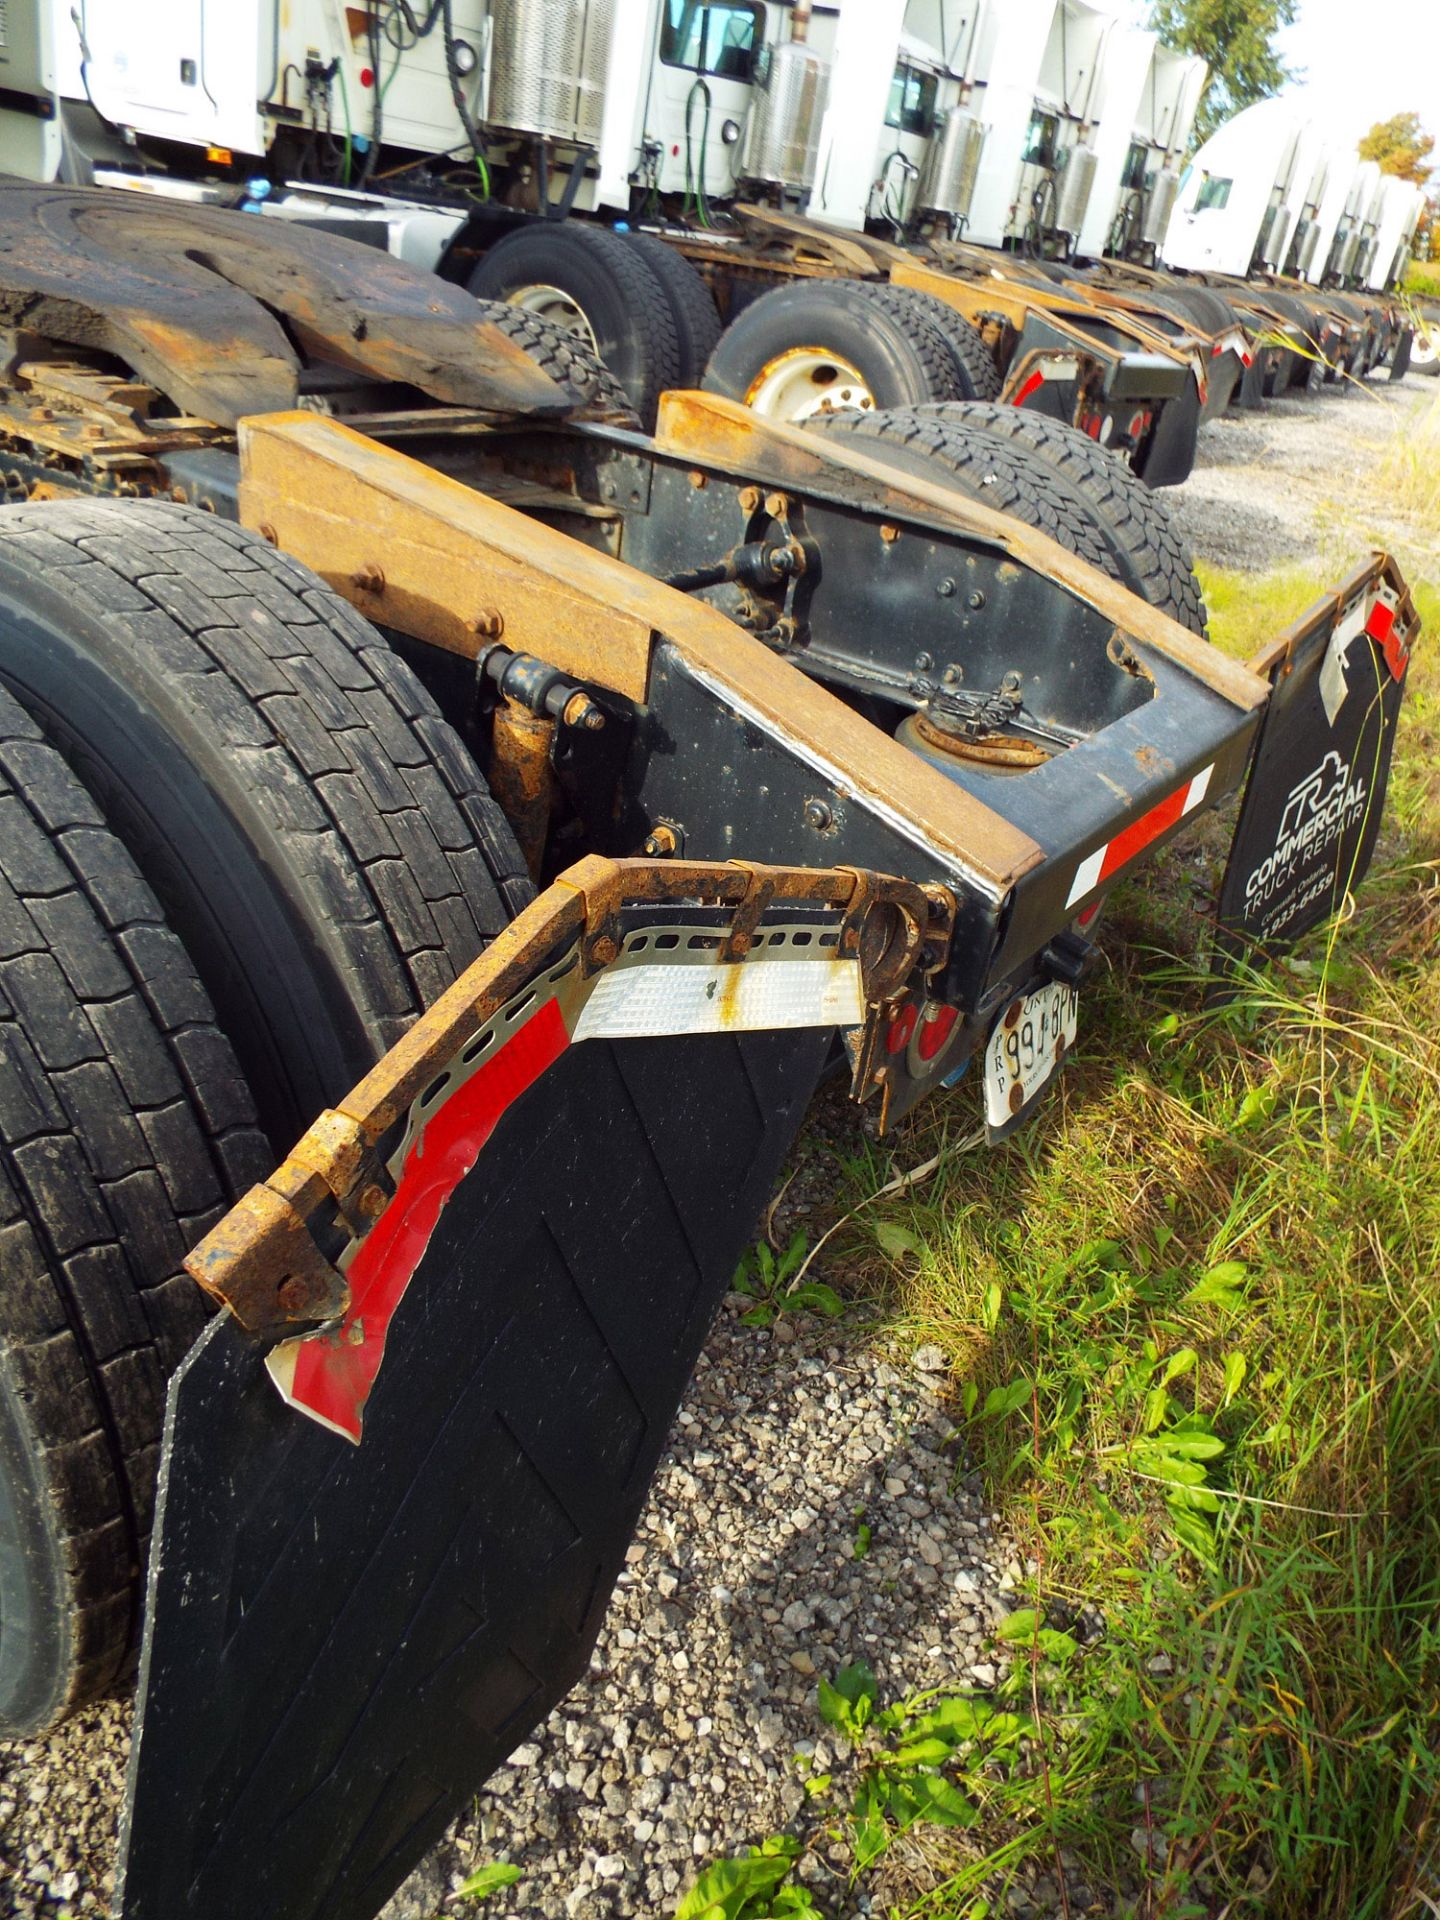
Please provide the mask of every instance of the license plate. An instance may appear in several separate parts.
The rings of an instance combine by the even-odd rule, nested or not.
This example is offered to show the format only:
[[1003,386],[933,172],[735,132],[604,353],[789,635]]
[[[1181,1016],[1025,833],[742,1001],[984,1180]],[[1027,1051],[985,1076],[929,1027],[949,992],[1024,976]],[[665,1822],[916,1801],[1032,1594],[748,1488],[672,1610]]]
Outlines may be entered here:
[[986,1121],[992,1138],[1015,1129],[1058,1071],[1075,1040],[1078,1021],[1078,994],[1071,985],[1054,981],[1013,1000],[995,1024],[986,1047],[985,1082]]

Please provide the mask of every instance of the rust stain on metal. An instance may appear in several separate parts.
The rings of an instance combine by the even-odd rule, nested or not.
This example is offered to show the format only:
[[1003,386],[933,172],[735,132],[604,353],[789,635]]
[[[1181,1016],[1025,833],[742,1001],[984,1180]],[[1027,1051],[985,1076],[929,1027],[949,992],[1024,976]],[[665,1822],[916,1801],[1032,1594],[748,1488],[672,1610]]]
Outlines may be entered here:
[[492,793],[509,820],[531,876],[539,880],[554,800],[555,782],[551,758],[555,726],[554,718],[535,713],[518,701],[506,700],[496,707],[492,722],[491,752],[487,772]]
[[[609,931],[628,902],[691,901],[733,908],[732,933],[746,940],[765,903],[790,900],[842,909],[841,952],[859,955],[869,1016],[859,1058],[873,1060],[884,1010],[917,967],[938,968],[947,956],[957,903],[949,891],[855,869],[770,868],[754,865],[606,860],[594,855],[578,863],[530,905],[336,1108],[322,1116],[270,1178],[245,1196],[185,1261],[193,1278],[252,1331],[279,1336],[298,1323],[334,1320],[349,1305],[346,1280],[324,1255],[309,1228],[336,1208],[362,1234],[385,1188],[375,1177],[377,1144],[452,1061],[468,1039],[577,939],[586,943],[593,965],[608,965],[618,957],[619,944]],[[737,993],[741,961],[726,966],[725,993]]]
[[[864,720],[843,702],[732,623],[723,613],[329,420],[303,413],[245,422],[240,433],[242,460],[241,517],[249,525],[266,517],[279,528],[283,545],[352,599],[349,576],[378,542],[386,557],[386,624],[473,658],[477,639],[454,608],[477,605],[482,583],[499,591],[506,609],[507,644],[545,659],[567,673],[639,700],[646,698],[653,644],[662,635],[758,722],[837,768],[854,791],[904,817],[945,857],[998,894],[1043,860],[1043,852],[1029,836]],[[748,432],[755,417],[738,407],[714,416],[726,427]],[[756,450],[788,452],[789,440],[763,436]],[[815,471],[823,477],[852,463],[823,458]],[[703,409],[711,396],[668,396]],[[821,438],[791,433],[802,445]],[[875,465],[887,485],[896,477]],[[934,487],[937,502],[951,497]]]
[[378,251],[287,224],[143,194],[6,181],[0,184],[0,322],[14,316],[48,338],[117,355],[182,409],[204,421],[232,428],[242,417],[295,404],[299,369],[291,338],[320,358],[370,376],[416,386],[437,400],[499,412],[564,414],[571,400],[512,340],[481,318],[467,293]]
[[1164,654],[1244,712],[1258,709],[1269,699],[1269,685],[1248,667],[1233,660],[1038,531],[937,484],[905,475],[859,449],[856,441],[814,434],[763,418],[721,396],[704,393],[672,393],[661,397],[655,440],[662,450],[746,475],[762,463],[795,488],[823,490],[883,514],[889,511],[977,536],[1060,584],[1120,626],[1134,642]]

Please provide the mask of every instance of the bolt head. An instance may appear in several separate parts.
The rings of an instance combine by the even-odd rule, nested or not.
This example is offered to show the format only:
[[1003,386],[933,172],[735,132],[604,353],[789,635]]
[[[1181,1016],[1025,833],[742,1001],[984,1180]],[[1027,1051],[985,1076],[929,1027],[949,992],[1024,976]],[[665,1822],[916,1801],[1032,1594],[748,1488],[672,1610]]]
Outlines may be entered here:
[[938,596],[944,598],[952,597],[956,591],[956,583],[953,578],[947,576],[938,583],[937,590]]
[[969,594],[967,604],[972,611],[979,611],[986,605],[986,596],[982,590],[976,589]]
[[804,804],[803,815],[806,824],[816,831],[822,831],[833,825],[833,811],[827,802],[820,799],[810,799]]

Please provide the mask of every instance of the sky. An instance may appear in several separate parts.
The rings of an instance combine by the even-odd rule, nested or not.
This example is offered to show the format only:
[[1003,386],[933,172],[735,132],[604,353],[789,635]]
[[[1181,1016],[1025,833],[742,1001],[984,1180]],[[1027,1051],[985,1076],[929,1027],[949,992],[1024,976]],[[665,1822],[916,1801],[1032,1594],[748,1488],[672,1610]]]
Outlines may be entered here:
[[[1299,0],[1296,22],[1278,35],[1276,45],[1289,65],[1306,73],[1302,91],[1316,114],[1334,121],[1337,138],[1358,138],[1374,124],[1406,110],[1418,112],[1427,131],[1435,135],[1440,155],[1440,0],[1321,0]],[[1142,25],[1150,13],[1147,0],[1120,0],[1120,12]],[[1364,19],[1364,31],[1357,31],[1357,17]]]
[[[1440,139],[1440,0],[1362,0],[1300,0],[1296,22],[1277,36],[1276,47],[1289,64],[1306,71],[1305,95],[1316,111],[1335,120],[1337,134],[1363,134],[1374,123],[1405,111],[1418,111],[1427,130]],[[1356,31],[1361,18],[1365,30]]]

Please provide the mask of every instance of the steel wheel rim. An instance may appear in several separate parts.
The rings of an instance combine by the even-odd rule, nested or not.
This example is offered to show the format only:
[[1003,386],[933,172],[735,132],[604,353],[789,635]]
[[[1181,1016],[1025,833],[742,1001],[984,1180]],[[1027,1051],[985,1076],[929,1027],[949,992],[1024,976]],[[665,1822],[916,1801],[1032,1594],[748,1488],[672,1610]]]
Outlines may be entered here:
[[574,297],[560,287],[544,283],[537,283],[514,290],[506,296],[506,303],[532,313],[559,326],[565,331],[578,338],[596,357],[600,357],[597,339],[589,318]]
[[1434,323],[1421,327],[1417,327],[1413,335],[1410,356],[1412,365],[1432,365],[1440,358],[1440,323]]
[[789,349],[765,365],[746,393],[746,403],[761,415],[798,425],[816,416],[834,412],[875,410],[875,397],[854,365],[826,347],[800,346]]

